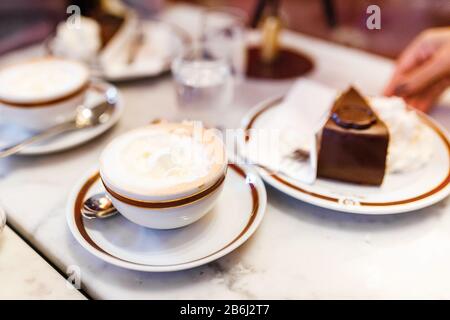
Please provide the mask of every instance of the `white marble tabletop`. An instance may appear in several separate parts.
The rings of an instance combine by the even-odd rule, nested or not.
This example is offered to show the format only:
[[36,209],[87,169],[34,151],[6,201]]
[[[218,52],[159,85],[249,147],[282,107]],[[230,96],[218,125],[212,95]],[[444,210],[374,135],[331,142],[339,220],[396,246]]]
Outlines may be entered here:
[[[170,75],[155,79],[118,85],[125,98],[126,108],[124,117],[112,131],[86,145],[58,154],[36,157],[19,156],[0,160],[0,199],[8,210],[10,222],[62,270],[74,265],[80,266],[82,286],[92,298],[147,299],[201,299],[266,298],[282,299],[319,298],[450,298],[450,230],[450,212],[448,199],[427,209],[400,215],[370,216],[347,214],[321,209],[293,199],[268,186],[268,206],[264,221],[251,239],[236,251],[217,261],[188,271],[160,274],[129,271],[105,263],[85,251],[72,237],[65,220],[65,208],[69,193],[79,177],[96,163],[100,152],[107,142],[115,136],[137,126],[145,124],[154,118],[178,118],[184,113],[177,109]],[[301,49],[316,60],[316,69],[308,77],[337,88],[344,88],[352,82],[369,94],[379,94],[392,69],[392,61],[290,32],[284,32],[283,41]],[[212,110],[203,117],[221,120],[222,126],[237,127],[243,115],[256,103],[265,98],[286,92],[292,82],[248,81],[237,88],[235,101],[224,114],[218,115]],[[450,109],[441,106],[432,115],[450,129]],[[28,201],[22,201],[25,194]]]
[[41,257],[23,240],[7,226],[0,234],[0,299],[86,299],[83,295],[72,286],[67,284],[66,280],[49,264]]

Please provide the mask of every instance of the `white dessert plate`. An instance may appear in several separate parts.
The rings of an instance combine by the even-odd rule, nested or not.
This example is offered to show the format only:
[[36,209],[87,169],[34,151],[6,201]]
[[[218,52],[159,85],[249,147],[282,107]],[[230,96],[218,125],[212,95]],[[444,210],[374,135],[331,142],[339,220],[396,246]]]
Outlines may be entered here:
[[[320,207],[344,212],[364,214],[392,214],[413,211],[429,206],[441,200],[450,194],[450,143],[446,130],[425,114],[418,112],[419,119],[433,130],[429,143],[433,145],[433,155],[429,162],[422,168],[406,173],[386,174],[382,185],[378,187],[364,186],[319,178],[312,184],[303,183],[280,173],[272,173],[261,167],[257,169],[264,181],[281,191],[295,198]],[[251,137],[248,129],[262,129],[266,128],[277,112],[282,98],[277,98],[266,101],[252,109],[244,119],[242,124],[243,134],[239,136],[238,141],[240,153],[243,156],[243,149]]]
[[[186,46],[191,42],[190,37],[184,30],[174,25],[157,20],[142,21],[142,42],[136,50],[135,61],[129,64],[122,62],[128,58],[128,46],[125,46],[126,50],[119,48],[120,51],[113,51],[108,54],[112,57],[109,62],[104,64],[105,69],[99,71],[99,75],[106,80],[114,82],[119,81],[126,81],[144,78],[154,77],[164,73],[170,71],[171,63],[174,57]],[[124,37],[128,35],[124,34]]]
[[[176,54],[191,42],[190,37],[187,32],[176,26],[166,22],[158,20],[144,20],[139,22],[137,18],[133,17],[127,23],[120,34],[116,35],[107,46],[108,50],[102,50],[96,59],[104,61],[92,66],[91,72],[96,76],[108,81],[113,82],[127,81],[158,76],[166,72],[170,71],[171,63]],[[141,32],[140,40],[135,49],[134,58],[131,63],[127,63],[130,53],[130,47],[133,42],[133,37],[139,37],[138,32]],[[50,54],[55,54],[54,43],[54,37],[46,43],[46,48]]]
[[[105,123],[94,127],[68,132],[35,144],[27,146],[18,154],[27,155],[36,155],[47,154],[62,151],[79,145],[89,141],[94,138],[100,135],[112,127],[120,118],[123,112],[124,105],[122,96],[116,87],[104,82],[97,82],[88,89],[85,102],[86,106],[92,106],[104,100],[107,90],[115,90],[118,96],[114,111],[110,119]],[[0,147],[5,147],[18,142],[28,137],[34,133],[20,126],[9,123],[0,123]]]
[[77,185],[71,194],[67,208],[67,220],[71,231],[76,239],[84,248],[97,257],[107,262],[123,268],[152,272],[162,272],[182,270],[199,266],[215,260],[231,252],[245,242],[256,230],[263,218],[266,206],[266,191],[262,181],[252,168],[230,165],[226,178],[224,187],[216,205],[207,215],[191,225],[181,228],[170,230],[158,230],[142,227],[129,221],[120,214],[110,218],[89,220],[82,217],[80,211],[81,204],[88,197],[93,194],[104,191],[97,170],[89,172]]

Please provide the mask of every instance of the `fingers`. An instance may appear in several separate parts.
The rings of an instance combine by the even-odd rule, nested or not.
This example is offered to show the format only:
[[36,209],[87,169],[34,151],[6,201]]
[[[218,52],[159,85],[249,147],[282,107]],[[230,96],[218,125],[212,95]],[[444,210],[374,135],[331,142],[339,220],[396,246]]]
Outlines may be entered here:
[[394,94],[402,96],[412,95],[419,92],[439,80],[443,78],[448,74],[450,74],[450,46],[448,46],[448,50],[440,50],[430,59],[403,77],[403,79],[399,79],[397,84],[394,90]]
[[420,64],[428,59],[432,55],[433,51],[433,47],[427,43],[426,39],[420,36],[417,40],[413,41],[413,43],[404,50],[399,59],[397,63],[396,72],[399,73],[405,73],[409,71]]
[[[424,79],[422,83],[418,80],[415,80],[409,89],[409,84],[406,84],[404,79],[421,67],[425,66],[425,71],[420,71],[417,77],[421,77],[421,72],[433,75],[433,70],[434,66],[430,65],[425,65],[432,59],[437,58],[437,60],[447,60],[450,55],[450,49],[444,50],[444,48],[450,44],[450,27],[438,28],[430,29],[422,33],[403,51],[398,60],[396,68],[389,82],[383,93],[388,96],[395,95],[400,95],[404,96],[406,93],[410,94],[415,90],[425,87],[429,84],[429,78]],[[435,55],[442,51],[447,51],[447,58],[441,56],[436,58]],[[440,69],[437,65],[435,69]],[[450,69],[450,65],[445,68]]]
[[409,45],[403,51],[397,62],[396,73],[406,73],[427,60],[442,46],[450,42],[450,27],[442,27],[440,28],[435,28],[429,29],[423,32]]
[[444,78],[444,79],[423,90],[418,94],[411,96],[406,97],[405,100],[408,104],[415,108],[424,112],[430,111],[432,107],[436,102],[443,92],[447,89],[450,84],[450,78]]
[[403,74],[411,70],[425,61],[432,55],[432,49],[430,45],[426,45],[427,40],[423,34],[417,38],[409,45],[405,48],[397,61],[396,68],[392,76],[390,81],[386,87],[384,91],[384,95],[390,96],[395,94],[395,89],[399,83],[399,81],[402,77]]
[[391,76],[391,78],[389,82],[385,88],[383,94],[386,96],[391,96],[395,95],[395,90],[401,81],[402,77],[402,75],[397,72],[393,72],[395,73]]

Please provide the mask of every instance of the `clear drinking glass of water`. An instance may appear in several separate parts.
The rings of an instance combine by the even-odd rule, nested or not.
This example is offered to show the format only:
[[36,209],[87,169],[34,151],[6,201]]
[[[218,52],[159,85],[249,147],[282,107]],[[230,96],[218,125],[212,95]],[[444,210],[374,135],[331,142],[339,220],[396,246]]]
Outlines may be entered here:
[[232,74],[238,83],[242,81],[245,75],[246,63],[246,49],[245,28],[247,17],[245,13],[239,9],[230,7],[213,8],[205,9],[202,15],[202,23],[203,27],[201,40],[206,51],[222,57],[228,60],[230,64]]
[[[200,46],[197,48],[191,48],[187,50],[174,60],[172,64],[172,72],[174,79],[176,94],[179,106],[181,111],[189,113],[191,119],[205,120],[205,114],[212,115],[210,110],[222,110],[231,103],[233,95],[233,80],[229,62],[224,58],[205,52]],[[213,115],[217,118],[217,113]]]

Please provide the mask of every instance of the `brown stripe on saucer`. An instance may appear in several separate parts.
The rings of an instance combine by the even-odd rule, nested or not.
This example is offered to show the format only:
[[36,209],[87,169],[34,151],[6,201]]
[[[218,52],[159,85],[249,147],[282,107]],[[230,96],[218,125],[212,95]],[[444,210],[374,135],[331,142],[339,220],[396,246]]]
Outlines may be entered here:
[[33,102],[23,103],[19,103],[13,102],[8,100],[0,99],[0,103],[10,107],[26,108],[35,107],[45,107],[60,103],[66,100],[68,100],[80,94],[90,86],[90,84],[88,80],[87,82],[77,89],[61,97],[54,99],[52,99],[45,101],[35,103]]
[[[360,202],[360,206],[370,206],[374,207],[379,206],[391,206],[405,204],[415,202],[433,195],[439,192],[450,184],[450,168],[447,175],[437,186],[422,194],[414,197],[400,200],[387,202]],[[274,173],[270,173],[270,171],[262,166],[258,165],[261,168],[269,173],[271,177],[290,188],[313,197],[333,202],[339,202],[339,199],[334,197],[329,196],[306,190],[298,186],[293,184]],[[271,108],[279,104],[284,99],[281,97],[269,102],[256,113],[250,119],[245,127],[245,142],[247,143],[250,138],[250,130],[259,116]],[[448,156],[450,162],[450,144],[444,132],[425,115],[421,112],[414,110],[425,124],[434,131],[435,131],[444,143],[446,147]]]
[[88,179],[81,188],[75,200],[74,209],[74,213],[75,223],[78,230],[83,238],[91,245],[96,249],[100,251],[105,253],[106,252],[102,249],[94,242],[92,240],[87,233],[84,227],[83,218],[81,213],[81,209],[86,195],[89,190],[100,177],[99,172],[96,172],[93,176]]
[[201,200],[209,195],[219,187],[223,183],[225,179],[225,175],[223,175],[210,187],[198,193],[182,198],[173,200],[165,201],[152,202],[133,199],[123,196],[115,192],[108,187],[106,185],[102,179],[100,178],[103,185],[107,192],[113,197],[120,201],[130,205],[143,208],[154,209],[162,209],[173,208],[183,206]]
[[250,138],[250,133],[249,131],[252,127],[257,118],[263,113],[267,111],[269,109],[275,106],[280,103],[283,99],[283,97],[279,98],[278,98],[268,103],[269,104],[260,110],[250,119],[245,128],[245,142],[249,142],[248,141]]
[[[259,195],[253,182],[248,181],[244,182],[249,186],[252,198],[252,207],[249,219],[246,225],[242,230],[235,238],[218,250],[205,256],[191,261],[168,265],[155,265],[141,264],[122,259],[107,252],[96,244],[89,235],[86,230],[81,212],[82,205],[90,189],[100,177],[98,170],[94,175],[87,180],[81,188],[75,200],[74,209],[74,217],[76,228],[85,241],[91,246],[99,252],[120,261],[137,265],[152,267],[172,267],[191,263],[208,258],[224,250],[232,245],[245,235],[254,222],[255,221],[260,204]],[[234,164],[229,164],[228,167],[235,171],[240,176],[245,180],[247,176],[242,168]]]
[[279,176],[273,173],[270,173],[270,170],[262,166],[258,166],[260,167],[269,173],[269,175],[275,179],[276,180],[286,185],[291,188],[309,195],[325,200],[336,202],[338,202],[338,199],[328,196],[309,191],[299,187],[285,180]]
[[[361,205],[372,206],[382,206],[399,205],[414,202],[428,197],[440,191],[446,187],[450,182],[450,170],[449,170],[446,177],[442,181],[442,182],[435,187],[429,191],[422,194],[418,196],[407,199],[395,201],[379,203],[361,202]],[[437,126],[421,112],[416,111],[421,120],[427,124],[430,128],[436,132],[444,143],[446,147],[449,158],[450,160],[450,144],[446,136],[438,126]]]

